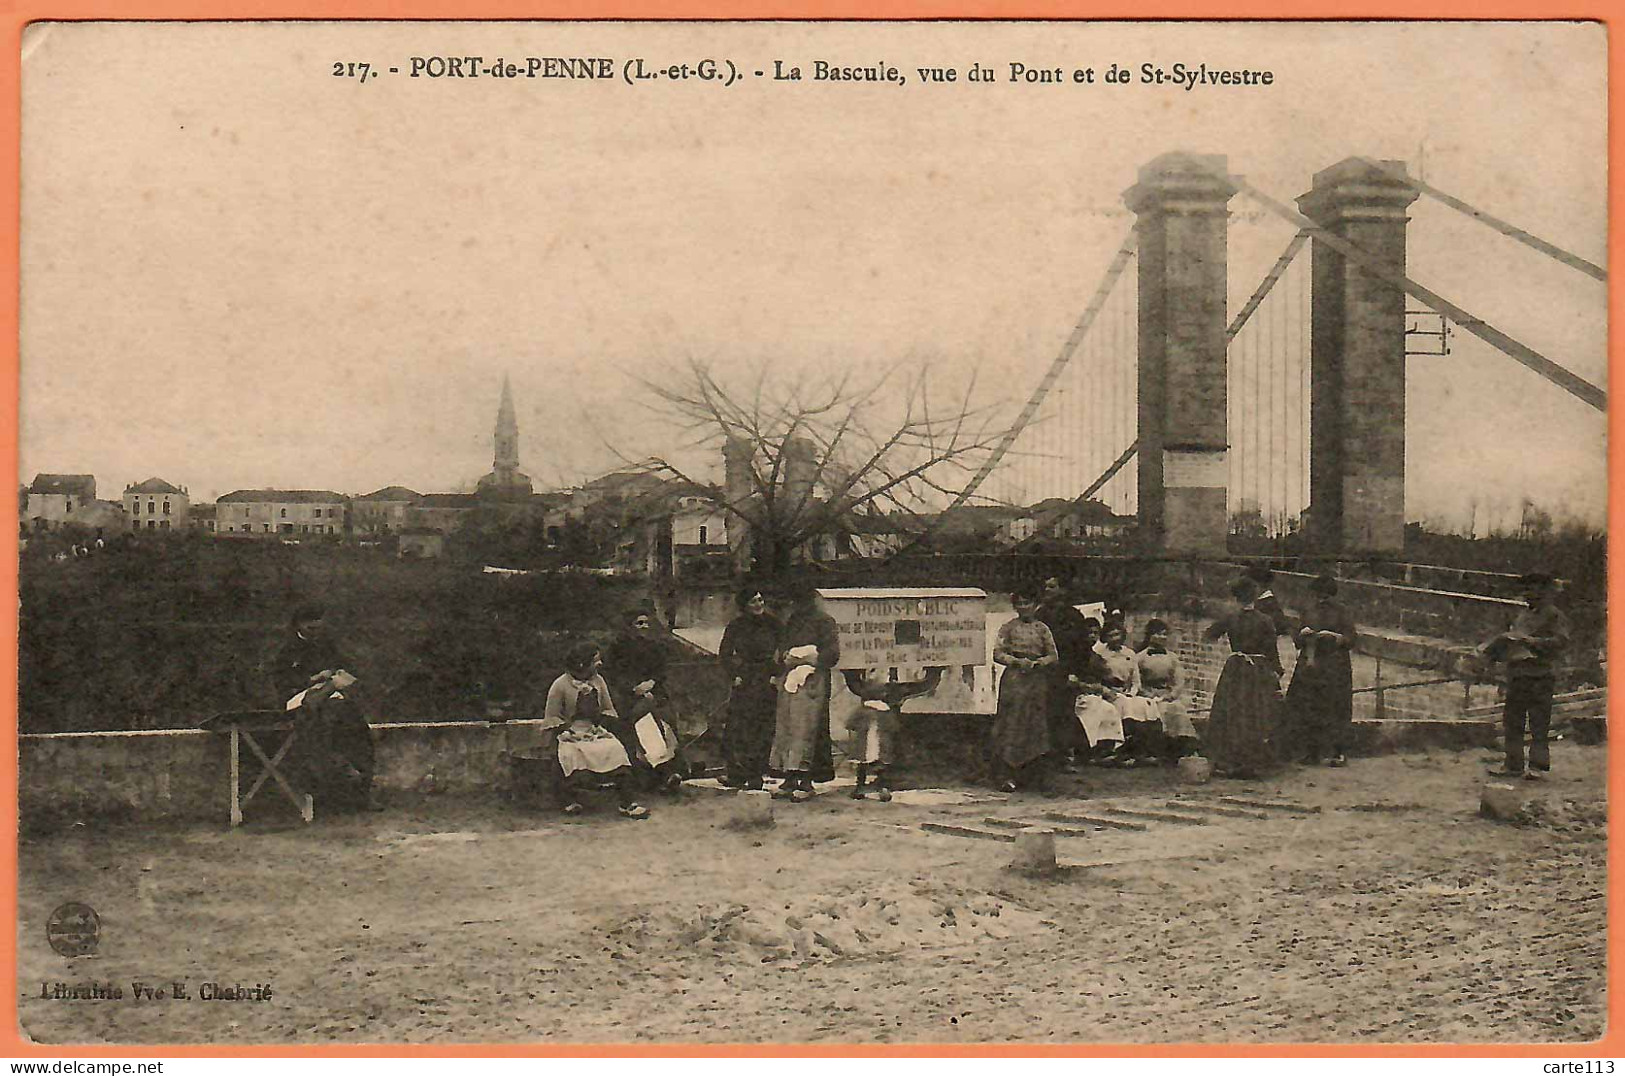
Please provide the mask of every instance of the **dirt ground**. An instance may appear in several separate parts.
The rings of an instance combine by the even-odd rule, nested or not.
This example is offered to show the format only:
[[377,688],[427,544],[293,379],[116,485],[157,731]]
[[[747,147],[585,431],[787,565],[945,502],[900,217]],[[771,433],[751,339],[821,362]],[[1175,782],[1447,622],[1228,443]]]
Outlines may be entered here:
[[[1270,781],[1182,786],[1173,771],[1087,771],[1055,799],[962,789],[886,803],[853,801],[838,788],[805,805],[776,803],[773,829],[731,829],[734,796],[693,788],[643,822],[620,819],[606,802],[581,819],[424,797],[374,816],[296,823],[145,828],[91,824],[25,837],[20,850],[20,1019],[27,1034],[51,1043],[539,1042],[805,1043],[1332,1042],[1578,1042],[1604,1032],[1605,877],[1604,748],[1562,744],[1526,815],[1512,823],[1477,818],[1485,752],[1415,754],[1356,760],[1347,770],[1297,769]],[[1141,818],[1139,830],[1061,823],[1059,872],[1037,878],[1009,871],[1012,844],[920,829],[927,822],[997,833],[1056,812],[1133,821],[1108,811],[1218,804],[1221,796],[1288,801],[1319,811],[1212,812],[1208,825]],[[46,918],[67,900],[92,904],[102,923],[95,955],[65,959],[46,945]],[[121,1000],[54,1000],[39,996],[53,984],[118,983]],[[270,1000],[199,1001],[206,983],[272,985]],[[133,980],[163,987],[184,980],[187,999],[131,997]]]

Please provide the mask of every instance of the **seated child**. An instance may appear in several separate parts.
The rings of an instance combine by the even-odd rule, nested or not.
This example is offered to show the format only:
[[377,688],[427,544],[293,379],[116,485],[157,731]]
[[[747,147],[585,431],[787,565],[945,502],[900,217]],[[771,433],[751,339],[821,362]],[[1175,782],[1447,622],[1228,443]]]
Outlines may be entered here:
[[889,682],[877,669],[868,672],[849,670],[843,673],[848,687],[864,703],[848,724],[849,746],[847,755],[857,763],[856,786],[851,794],[853,799],[866,799],[872,793],[877,800],[891,800],[889,769],[896,761],[896,748],[900,735],[900,712],[903,701],[917,695],[928,694],[937,687],[946,671],[945,666],[927,669],[925,680],[915,682]]

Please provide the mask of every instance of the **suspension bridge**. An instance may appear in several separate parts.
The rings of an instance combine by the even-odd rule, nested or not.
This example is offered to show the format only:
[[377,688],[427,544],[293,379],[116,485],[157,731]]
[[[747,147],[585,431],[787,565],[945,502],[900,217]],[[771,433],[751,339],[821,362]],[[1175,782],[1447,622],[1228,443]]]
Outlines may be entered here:
[[[1564,266],[1603,306],[1607,273],[1602,267],[1410,174],[1403,162],[1352,156],[1313,175],[1308,191],[1290,202],[1229,173],[1226,157],[1170,152],[1146,164],[1123,198],[1136,218],[1084,305],[1080,317],[996,449],[952,503],[1045,504],[1018,536],[1028,542],[1055,533],[1058,519],[1092,501],[1107,507],[1112,521],[1132,524],[1137,554],[1224,555],[1238,532],[1278,538],[1295,533],[1300,551],[1342,559],[1398,557],[1404,545],[1407,365],[1417,356],[1448,355],[1469,336],[1598,412],[1606,410],[1605,390],[1484,317],[1471,296],[1447,296],[1406,275],[1412,206],[1421,198]],[[1233,202],[1249,202],[1278,234],[1279,253],[1232,314],[1227,252]]]

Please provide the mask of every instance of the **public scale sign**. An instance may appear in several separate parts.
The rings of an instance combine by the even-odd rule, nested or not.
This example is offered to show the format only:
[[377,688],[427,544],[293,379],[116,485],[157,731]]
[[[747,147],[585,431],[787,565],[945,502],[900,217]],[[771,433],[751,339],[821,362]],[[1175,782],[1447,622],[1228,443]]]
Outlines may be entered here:
[[986,661],[987,594],[977,588],[833,588],[817,590],[828,612],[838,625],[841,669],[886,669],[912,667],[980,665]]

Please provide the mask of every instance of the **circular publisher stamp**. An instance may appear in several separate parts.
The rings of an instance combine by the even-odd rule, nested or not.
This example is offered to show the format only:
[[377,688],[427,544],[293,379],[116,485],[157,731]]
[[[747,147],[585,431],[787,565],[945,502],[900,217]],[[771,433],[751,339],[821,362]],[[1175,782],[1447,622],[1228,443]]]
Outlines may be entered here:
[[76,902],[68,902],[57,907],[48,919],[46,927],[47,940],[54,951],[66,957],[87,956],[95,951],[99,943],[100,923],[97,914],[89,905]]

